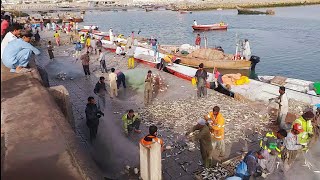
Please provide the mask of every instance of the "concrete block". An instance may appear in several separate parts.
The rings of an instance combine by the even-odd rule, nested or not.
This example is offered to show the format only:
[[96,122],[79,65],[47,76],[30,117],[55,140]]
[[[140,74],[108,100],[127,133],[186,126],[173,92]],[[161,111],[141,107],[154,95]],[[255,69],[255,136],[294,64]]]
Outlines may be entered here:
[[68,91],[64,86],[60,85],[61,86],[54,86],[49,88],[49,91],[54,98],[56,102],[60,108],[64,115],[67,119],[73,129],[75,129],[75,123],[74,119],[72,106],[70,102],[69,92]]

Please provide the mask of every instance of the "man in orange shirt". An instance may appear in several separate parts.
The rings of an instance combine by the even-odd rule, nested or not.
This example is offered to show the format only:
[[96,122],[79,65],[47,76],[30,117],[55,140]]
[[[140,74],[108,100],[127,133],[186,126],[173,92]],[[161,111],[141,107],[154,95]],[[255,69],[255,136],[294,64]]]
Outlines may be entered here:
[[217,150],[220,152],[219,157],[221,157],[225,156],[225,149],[224,134],[224,130],[225,122],[224,118],[220,112],[220,108],[217,106],[216,105],[213,109],[213,111],[208,114],[209,115],[204,116],[205,120],[208,122],[211,127],[211,132],[213,143],[213,149]]
[[153,125],[149,127],[149,134],[140,140],[140,143],[144,146],[150,148],[151,148],[151,144],[153,144],[157,142],[158,143],[161,145],[161,150],[164,151],[164,149],[163,144],[164,144],[162,139],[157,137],[157,127]]

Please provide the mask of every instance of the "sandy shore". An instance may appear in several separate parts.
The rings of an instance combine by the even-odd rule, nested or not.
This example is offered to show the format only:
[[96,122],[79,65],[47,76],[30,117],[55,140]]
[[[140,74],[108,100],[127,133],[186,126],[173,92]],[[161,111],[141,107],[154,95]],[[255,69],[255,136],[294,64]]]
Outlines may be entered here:
[[[62,46],[54,48],[55,61],[49,61],[46,46],[48,40],[54,42],[53,31],[41,32],[42,39],[41,54],[36,61],[47,70],[51,86],[58,85],[64,85],[69,92],[76,124],[76,133],[80,136],[95,160],[106,176],[120,179],[128,176],[124,171],[124,166],[139,167],[138,141],[147,133],[148,126],[155,123],[159,128],[159,133],[166,143],[174,148],[162,154],[163,173],[164,179],[193,179],[195,171],[201,169],[198,163],[201,158],[197,144],[194,150],[189,150],[184,134],[190,128],[194,125],[198,118],[209,112],[214,105],[219,105],[226,120],[226,158],[215,158],[219,161],[240,155],[244,145],[250,150],[257,150],[259,140],[264,133],[274,127],[270,121],[275,119],[269,112],[270,108],[265,104],[258,102],[240,102],[211,90],[208,90],[208,99],[196,99],[196,90],[189,81],[183,80],[162,71],[139,64],[132,70],[127,69],[127,58],[118,57],[108,51],[106,64],[109,69],[113,67],[120,70],[126,74],[128,88],[120,88],[119,97],[113,100],[107,97],[107,107],[105,111],[105,117],[101,118],[97,140],[92,144],[87,143],[88,139],[88,129],[85,124],[85,116],[84,112],[87,96],[94,96],[93,91],[94,86],[100,76],[106,77],[108,85],[108,74],[99,72],[99,64],[97,55],[91,54],[90,69],[92,73],[90,80],[85,80],[80,61],[76,62],[73,56],[75,45],[68,43],[66,34],[62,34]],[[145,106],[143,102],[143,85],[131,84],[132,78],[136,80],[140,75],[144,76],[149,68],[162,79],[162,86],[161,91],[155,91],[152,104]],[[128,109],[133,109],[142,116],[142,134],[131,134],[129,138],[123,135],[121,117]],[[290,102],[290,111],[299,114],[304,107],[300,103]],[[57,74],[66,73],[66,80],[57,78]],[[185,167],[189,170],[183,170],[180,164],[185,162],[191,162]],[[284,176],[280,172],[279,177]]]

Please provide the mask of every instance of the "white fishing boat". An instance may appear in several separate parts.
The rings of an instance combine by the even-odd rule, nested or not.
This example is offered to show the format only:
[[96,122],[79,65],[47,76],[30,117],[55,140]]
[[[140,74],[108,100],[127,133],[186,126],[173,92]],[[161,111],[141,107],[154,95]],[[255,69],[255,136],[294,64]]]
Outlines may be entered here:
[[[231,85],[231,92],[238,93],[249,99],[253,101],[261,101],[268,102],[270,98],[277,97],[279,95],[278,90],[279,90],[279,86],[259,81],[255,80],[250,80],[249,84],[239,85]],[[314,95],[313,96],[312,92],[308,93],[300,91],[297,91],[297,89],[290,89],[288,85],[286,92],[289,99],[292,99],[313,105],[320,103],[320,96]],[[196,74],[197,69],[191,67],[175,64],[171,66],[167,66],[167,69],[173,74],[178,77],[191,81],[192,77]],[[305,84],[307,84],[311,81],[307,81],[295,79],[290,79],[290,82],[299,82]],[[208,73],[209,76],[208,79],[212,79],[212,73]]]

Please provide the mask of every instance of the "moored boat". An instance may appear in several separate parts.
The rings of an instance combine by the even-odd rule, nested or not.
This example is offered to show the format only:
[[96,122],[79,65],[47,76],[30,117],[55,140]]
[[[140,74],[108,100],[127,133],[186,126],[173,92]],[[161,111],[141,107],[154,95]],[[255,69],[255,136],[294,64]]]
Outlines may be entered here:
[[275,13],[274,11],[269,9],[265,11],[260,11],[247,9],[243,8],[237,7],[238,14],[241,15],[258,15],[263,14],[270,15],[274,15]]
[[73,18],[73,22],[83,22],[83,18],[79,17],[80,18]]
[[179,57],[181,64],[182,64],[193,67],[198,67],[200,63],[204,63],[204,67],[211,69],[215,67],[223,69],[245,69],[249,70],[251,67],[251,61],[247,60],[215,60],[209,61],[201,59],[196,58],[180,57]]
[[154,11],[151,9],[146,8],[145,11],[147,12]]
[[179,11],[181,15],[182,14],[192,14],[192,11]]
[[215,24],[207,25],[194,25],[191,27],[195,30],[200,30],[204,31],[211,30],[227,30],[228,26],[228,24],[221,23],[217,24],[219,23]]
[[203,63],[205,68],[213,69],[214,67],[222,69],[250,69],[251,67],[251,61],[247,60],[234,60],[234,56],[231,54],[226,54],[221,50],[210,48],[206,48],[208,49],[201,49],[195,50],[186,56],[178,55],[177,55],[180,60],[181,64],[182,64],[193,67],[198,67],[199,63]]

